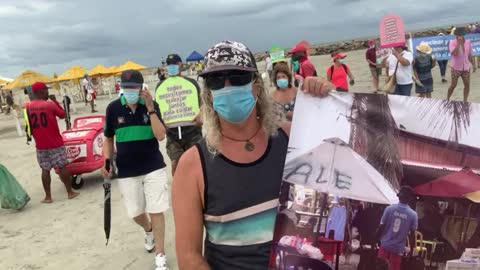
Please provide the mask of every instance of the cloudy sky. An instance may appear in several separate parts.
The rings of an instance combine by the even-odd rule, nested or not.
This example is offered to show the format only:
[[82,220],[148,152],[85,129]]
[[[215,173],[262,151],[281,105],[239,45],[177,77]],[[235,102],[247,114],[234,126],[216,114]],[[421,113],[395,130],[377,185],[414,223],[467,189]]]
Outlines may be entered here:
[[74,64],[90,68],[99,63],[109,66],[118,65],[129,59],[147,66],[158,65],[162,56],[175,51],[184,58],[194,49],[203,53],[216,42],[226,39],[233,39],[243,42],[255,52],[263,51],[274,44],[291,47],[303,39],[315,43],[377,35],[379,19],[386,14],[395,13],[403,17],[407,30],[469,22],[480,20],[480,7],[477,0],[395,0],[333,0],[329,1],[313,0],[106,0],[0,0],[0,76],[13,78],[26,69],[32,69],[50,76],[55,72],[60,74]]

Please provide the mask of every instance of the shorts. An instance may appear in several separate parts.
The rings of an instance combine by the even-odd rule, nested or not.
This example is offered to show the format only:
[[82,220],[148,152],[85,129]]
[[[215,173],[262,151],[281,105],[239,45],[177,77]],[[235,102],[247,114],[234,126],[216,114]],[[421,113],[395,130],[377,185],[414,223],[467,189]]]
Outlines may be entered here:
[[126,209],[129,217],[132,218],[139,216],[145,212],[153,214],[163,213],[170,208],[168,184],[168,177],[165,167],[147,174],[135,177],[121,178],[118,179],[118,185],[121,192]]
[[61,169],[63,168],[69,163],[67,158],[65,146],[61,146],[61,147],[49,149],[38,149],[36,150],[37,156],[37,160],[40,166],[43,170],[49,171],[53,168],[54,169]]
[[96,95],[95,92],[91,92],[93,93],[88,93],[92,96],[92,100],[95,100],[96,99]]
[[470,71],[462,71],[454,70],[452,67],[451,72],[452,80],[456,80],[460,78],[460,77],[464,80],[468,80],[469,82],[470,76]]
[[413,85],[413,83],[405,85],[401,85],[397,84],[395,88],[395,92],[392,94],[396,95],[407,96],[411,96],[411,92]]
[[201,133],[199,132],[195,132],[191,135],[183,136],[182,140],[172,138],[167,136],[167,142],[166,147],[167,153],[169,157],[172,162],[178,162],[178,161],[183,154],[185,152],[190,148],[195,145],[199,143],[203,138]]
[[381,74],[382,73],[382,69],[380,68],[373,67],[369,67],[370,69],[371,75],[376,78],[378,79],[378,78]]
[[420,94],[429,93],[433,92],[433,80],[432,78],[428,78],[430,79],[420,80],[423,85],[424,86],[421,86],[417,84],[415,84],[416,88],[416,93]]
[[401,266],[402,256],[398,254],[392,253],[382,248],[379,249],[378,256],[380,258],[382,258],[388,261],[390,267],[388,268],[391,270],[401,270]]

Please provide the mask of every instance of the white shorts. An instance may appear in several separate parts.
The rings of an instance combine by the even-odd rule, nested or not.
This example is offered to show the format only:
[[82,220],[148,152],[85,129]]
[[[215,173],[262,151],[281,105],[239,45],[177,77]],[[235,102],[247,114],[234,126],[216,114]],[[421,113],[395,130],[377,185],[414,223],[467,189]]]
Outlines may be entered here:
[[146,212],[153,214],[163,213],[170,208],[168,182],[168,177],[165,168],[157,170],[145,175],[134,177],[118,179],[118,183],[129,217],[134,218]]

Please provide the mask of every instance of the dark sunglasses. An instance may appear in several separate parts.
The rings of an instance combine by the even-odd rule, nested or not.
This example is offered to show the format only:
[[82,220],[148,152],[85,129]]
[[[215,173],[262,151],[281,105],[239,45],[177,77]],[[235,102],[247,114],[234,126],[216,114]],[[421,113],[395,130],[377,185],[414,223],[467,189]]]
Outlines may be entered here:
[[213,74],[205,78],[206,84],[208,89],[213,90],[217,90],[221,89],[225,87],[225,82],[228,80],[232,86],[243,86],[248,84],[253,81],[254,77],[254,73],[248,72],[246,73],[223,74]]

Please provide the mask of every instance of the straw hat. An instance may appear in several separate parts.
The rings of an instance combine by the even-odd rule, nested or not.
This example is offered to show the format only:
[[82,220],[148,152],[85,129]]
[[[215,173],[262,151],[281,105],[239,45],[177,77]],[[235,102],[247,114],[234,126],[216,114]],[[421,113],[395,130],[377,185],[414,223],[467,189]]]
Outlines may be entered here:
[[422,42],[416,47],[417,51],[427,54],[431,54],[432,52],[432,48],[427,44],[429,43],[423,42]]

